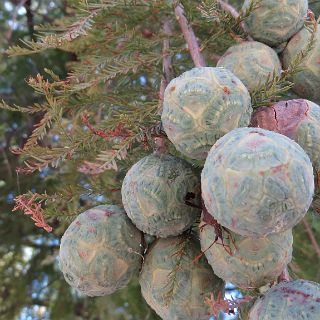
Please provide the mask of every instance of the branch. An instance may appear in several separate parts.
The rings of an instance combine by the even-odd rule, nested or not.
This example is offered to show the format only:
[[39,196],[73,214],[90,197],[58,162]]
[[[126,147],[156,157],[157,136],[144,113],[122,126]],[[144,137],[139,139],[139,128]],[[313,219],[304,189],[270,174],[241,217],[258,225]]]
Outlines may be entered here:
[[320,246],[318,244],[314,234],[310,225],[307,219],[305,218],[303,218],[302,221],[304,225],[306,231],[308,235],[312,245],[313,246],[318,257],[320,258]]
[[172,258],[174,262],[174,265],[167,278],[167,282],[165,286],[169,288],[168,289],[167,291],[164,295],[165,303],[168,304],[171,302],[174,296],[176,287],[178,283],[177,275],[179,271],[181,271],[184,263],[186,263],[185,259],[186,257],[187,248],[188,248],[190,244],[190,240],[189,236],[182,236],[178,243],[173,248],[177,250],[172,254],[170,258]]
[[31,4],[32,6],[31,0],[26,0],[24,6],[26,10],[27,22],[30,37],[33,41],[34,37],[34,18],[33,20],[34,15],[31,9]]
[[171,19],[167,16],[166,16],[163,21],[163,33],[168,37],[164,39],[163,44],[163,48],[162,52],[163,56],[163,77],[161,81],[160,88],[159,96],[161,101],[163,101],[164,97],[164,93],[165,89],[170,81],[171,77],[172,68],[171,63],[171,57],[169,53],[170,45],[170,40],[168,39],[172,34],[172,23]]
[[203,55],[201,53],[200,48],[195,35],[192,28],[189,24],[185,16],[183,6],[176,1],[175,2],[175,12],[176,18],[180,26],[181,30],[188,45],[189,51],[195,66],[198,67],[205,67],[206,65]]
[[240,16],[239,12],[231,5],[222,0],[217,0],[217,1],[220,5],[223,10],[230,13],[234,18],[238,19]]
[[[217,0],[217,1],[220,5],[222,9],[223,10],[230,13],[235,19],[240,20],[241,20],[241,16],[240,15],[238,11],[231,5],[222,0]],[[246,27],[243,21],[241,21],[240,24],[240,25],[243,30],[247,35],[247,39],[251,41],[254,39],[249,35],[248,34]]]

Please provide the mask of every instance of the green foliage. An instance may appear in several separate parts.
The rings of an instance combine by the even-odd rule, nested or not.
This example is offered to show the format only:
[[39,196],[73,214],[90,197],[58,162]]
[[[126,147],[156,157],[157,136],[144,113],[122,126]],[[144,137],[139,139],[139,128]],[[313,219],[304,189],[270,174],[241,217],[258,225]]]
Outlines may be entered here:
[[166,289],[165,296],[166,305],[169,305],[172,300],[174,296],[175,289],[178,284],[177,283],[177,274],[181,268],[181,264],[183,263],[183,259],[185,255],[186,257],[188,247],[190,246],[190,236],[184,236],[186,235],[182,236],[176,247],[176,250],[173,255],[175,257],[176,261],[174,268],[170,272],[168,277],[168,281],[166,285]]
[[[28,147],[32,148],[35,161],[44,155],[43,149],[49,153],[40,161],[48,161],[57,156],[62,156],[51,146],[60,147],[62,152],[64,138],[55,142],[54,137],[60,133],[72,135],[70,118],[64,114],[62,119],[60,104],[65,103],[60,91],[61,87],[59,82],[67,76],[65,65],[67,59],[71,65],[76,55],[53,49],[44,51],[39,55],[19,56],[8,58],[1,49],[0,65],[1,69],[0,84],[0,97],[4,110],[0,110],[0,205],[1,209],[0,224],[1,243],[0,248],[0,319],[18,319],[21,312],[35,319],[45,319],[49,313],[51,319],[95,319],[99,318],[126,319],[129,315],[134,319],[158,319],[142,299],[137,283],[113,296],[94,301],[76,295],[65,282],[57,267],[58,240],[66,228],[66,224],[87,208],[97,204],[96,197],[101,195],[100,190],[106,190],[109,201],[119,200],[119,194],[106,188],[106,180],[109,188],[115,189],[119,188],[119,181],[115,180],[116,175],[110,170],[97,177],[84,179],[77,174],[78,163],[70,161],[64,169],[43,171],[40,178],[38,174],[26,175],[15,172],[15,168],[21,166],[23,157],[19,158],[10,152],[10,146],[17,150],[25,145],[26,138],[33,130],[33,125],[41,121],[41,126],[36,128]],[[34,201],[46,207],[45,218],[51,217],[50,223],[54,228],[54,234],[47,234],[43,231],[34,227],[30,218],[17,213],[12,213],[11,196],[26,192],[26,198],[34,197]],[[11,33],[10,27],[6,24],[14,12],[7,11],[1,1],[0,9],[3,19],[0,23],[1,28],[6,32],[0,43],[1,48],[6,48],[10,44],[16,43],[20,38],[27,42],[31,36],[24,26],[25,15],[17,15],[18,28]],[[55,7],[49,6],[48,1],[42,1],[34,12],[34,23],[43,23],[61,16],[65,9],[71,14],[73,9],[63,7],[59,1],[55,1]],[[132,112],[139,120],[138,104],[132,103]],[[48,88],[46,79],[56,83]],[[73,107],[78,103],[77,97],[73,96]],[[85,106],[92,95],[82,101]],[[98,96],[99,103],[107,94]],[[56,206],[60,199],[64,202],[61,206]],[[46,74],[45,80],[37,74]],[[36,189],[36,193],[27,191]],[[110,98],[117,105],[117,100]],[[123,305],[122,311],[117,309]]]
[[235,44],[239,39],[246,40],[247,34],[243,28],[242,23],[256,8],[260,0],[253,0],[250,6],[237,17],[232,16],[229,12],[224,11],[219,5],[216,0],[207,0],[201,2],[199,9],[202,16],[207,23],[206,28],[210,30],[210,36],[201,42],[201,49],[211,50],[218,54],[224,53],[227,48]]
[[[161,104],[158,97],[159,87],[162,71],[162,42],[165,36],[160,32],[163,14],[172,14],[172,7],[163,1],[143,1],[127,2],[103,1],[98,3],[90,1],[81,4],[71,18],[58,21],[57,24],[62,33],[41,35],[37,43],[28,42],[28,53],[25,48],[12,47],[8,52],[13,55],[29,53],[38,53],[40,44],[44,48],[58,48],[75,52],[77,56],[76,60],[70,64],[71,70],[67,78],[63,80],[53,72],[46,70],[47,77],[38,75],[28,79],[28,84],[45,99],[40,106],[36,104],[23,111],[38,112],[41,105],[43,115],[22,149],[15,149],[15,153],[22,155],[26,167],[20,171],[30,173],[50,166],[58,167],[65,172],[77,170],[76,165],[82,163],[79,170],[85,174],[76,173],[77,179],[69,186],[74,196],[79,198],[83,191],[79,186],[79,179],[90,180],[93,189],[97,188],[90,175],[99,173],[101,177],[111,168],[126,171],[129,165],[145,154],[145,149],[150,149],[153,145],[152,137],[160,133],[158,109]],[[180,61],[176,60],[175,53],[184,52],[185,43],[176,24],[170,43],[170,52],[173,56],[173,64],[179,69]],[[63,212],[67,216],[74,214],[75,208],[65,211],[68,199],[62,198],[60,202],[54,201],[54,194],[52,199],[47,199],[48,208],[45,208],[46,215],[54,215],[49,205],[55,203],[55,212]],[[71,32],[84,21],[84,13],[92,13],[94,9],[95,14],[91,16],[92,22],[85,24],[86,32],[79,32],[79,36],[67,37],[65,31]],[[60,135],[60,142],[47,147],[44,139],[50,135],[50,128]],[[105,189],[99,189],[98,193],[108,196],[107,190],[113,188],[111,180],[105,179]],[[88,131],[83,119],[84,114],[88,115],[89,122],[95,129]],[[148,74],[146,85],[139,85],[139,76]],[[199,29],[206,25],[206,21],[198,17]],[[62,191],[57,184],[56,193],[61,195],[66,186],[62,183]],[[66,127],[72,124],[73,128],[70,132],[66,132]],[[104,138],[96,134],[96,130],[104,133]],[[8,104],[3,104],[4,108],[9,109]],[[128,155],[136,155],[129,159]],[[186,64],[184,58],[181,63]]]

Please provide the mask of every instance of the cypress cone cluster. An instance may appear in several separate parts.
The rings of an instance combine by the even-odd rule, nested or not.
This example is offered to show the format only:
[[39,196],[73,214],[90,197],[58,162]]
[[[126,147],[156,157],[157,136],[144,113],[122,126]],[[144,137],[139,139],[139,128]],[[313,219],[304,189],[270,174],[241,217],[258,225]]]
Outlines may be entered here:
[[[140,160],[127,173],[122,184],[122,199],[124,210],[117,206],[99,206],[82,213],[69,227],[62,239],[60,254],[61,269],[68,283],[86,295],[95,296],[109,294],[126,285],[134,275],[140,275],[141,292],[149,305],[164,319],[208,319],[208,309],[204,298],[223,292],[223,281],[231,282],[243,289],[253,289],[275,283],[292,258],[292,229],[306,214],[312,202],[320,164],[319,153],[320,107],[315,103],[319,101],[320,65],[320,39],[317,32],[314,46],[305,61],[304,70],[293,78],[295,92],[308,100],[299,99],[280,102],[253,110],[250,94],[271,77],[280,75],[281,65],[287,68],[297,52],[303,50],[309,32],[302,27],[308,6],[307,0],[261,0],[259,7],[245,21],[249,33],[254,40],[230,48],[218,63],[218,67],[198,67],[185,72],[170,82],[165,91],[162,116],[163,128],[168,138],[185,159],[205,161],[201,176],[189,162],[160,150]],[[318,319],[320,306],[319,285],[303,280],[277,284],[255,302],[248,315],[248,319]],[[148,248],[143,246],[142,232],[159,238]],[[201,216],[199,238],[189,231]],[[289,40],[280,60],[274,48]],[[251,1],[245,0],[242,7],[247,8]],[[200,246],[204,255],[199,260]]]

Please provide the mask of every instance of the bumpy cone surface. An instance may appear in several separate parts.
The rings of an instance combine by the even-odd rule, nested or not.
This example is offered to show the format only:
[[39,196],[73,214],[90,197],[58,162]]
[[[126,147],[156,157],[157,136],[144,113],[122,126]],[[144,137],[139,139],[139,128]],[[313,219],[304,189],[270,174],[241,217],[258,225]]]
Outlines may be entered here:
[[216,275],[224,280],[242,288],[258,288],[275,280],[281,273],[287,264],[291,261],[292,255],[292,247],[293,239],[291,229],[281,233],[277,233],[261,238],[243,237],[232,232],[228,233],[224,232],[224,238],[223,242],[227,249],[221,244],[221,240],[214,244],[216,236],[215,230],[213,226],[203,221],[200,226],[200,231],[201,249],[205,254]]
[[200,253],[200,244],[193,239],[188,239],[181,237],[173,237],[175,238],[160,239],[153,245],[147,253],[140,276],[140,283],[143,296],[147,302],[158,314],[163,320],[193,320],[208,319],[208,306],[204,303],[205,297],[209,297],[211,292],[216,297],[219,292],[223,292],[223,281],[214,275],[212,269],[204,257],[197,263],[193,263],[193,259]]
[[146,233],[162,237],[172,236],[180,234],[191,226],[200,214],[200,209],[187,205],[185,201],[189,201],[196,205],[200,205],[200,177],[193,170],[191,165],[182,160],[170,155],[157,155],[153,154],[142,159],[133,166],[127,173],[122,185],[122,199],[124,207],[130,218],[139,229]]
[[64,234],[61,240],[60,253],[60,268],[64,275],[66,281],[80,292],[89,296],[100,296],[112,293],[118,289],[125,287],[133,276],[138,274],[142,262],[139,254],[142,250],[141,246],[142,234],[130,221],[123,209],[113,205],[101,205],[88,210],[79,215],[70,225]]
[[300,279],[281,283],[273,287],[261,298],[256,301],[249,314],[249,320],[307,320],[319,320],[320,314],[320,284],[310,281]]
[[162,116],[163,127],[169,138],[178,150],[188,157],[195,159],[205,159],[212,145],[223,135],[235,128],[249,125],[252,110],[251,105],[251,99],[247,89],[239,79],[228,70],[223,68],[219,68],[203,67],[204,68],[195,68],[182,74],[177,78],[172,80],[167,87],[164,96],[164,104]]
[[[320,162],[320,106],[310,101],[302,99],[293,99],[295,100],[281,101],[269,107],[261,107],[256,110],[252,117],[251,124],[252,127],[258,127],[280,133],[287,136],[297,142],[306,152],[312,161],[317,185],[319,184]],[[320,191],[318,187],[317,189],[316,195],[314,196],[312,205],[315,210],[320,211]]]
[[[256,40],[267,44],[271,46],[276,46],[288,40],[303,27],[304,17],[307,13],[308,5],[308,0],[262,0],[258,2],[257,7],[249,16],[245,21],[249,34]],[[245,0],[243,5],[242,10],[248,10],[252,1],[253,0]]]
[[[313,49],[309,53],[300,66],[302,70],[298,72],[293,76],[292,80],[295,84],[293,89],[300,97],[309,99],[316,103],[320,103],[320,62],[320,28],[317,29],[315,40],[315,44]],[[310,32],[305,28],[304,28],[294,36],[289,42],[286,48],[283,53],[283,63],[285,68],[289,67],[288,66],[299,52],[305,48],[310,37]]]
[[269,107],[259,107],[252,117],[251,126],[265,129],[285,135],[297,142],[306,152],[310,158],[316,171],[320,172],[320,106],[310,101],[302,99],[293,99],[295,100],[281,101]]
[[281,72],[281,66],[280,61],[275,51],[266,45],[262,43],[254,41],[249,41],[230,47],[220,59],[217,64],[218,67],[223,67],[233,72],[244,84],[250,91],[256,90],[274,75],[279,76]]
[[314,189],[313,169],[310,159],[301,147],[292,140],[280,134],[258,128],[240,128],[232,131],[217,141],[210,151],[201,176],[202,194],[206,207],[210,213],[220,224],[241,235],[256,237],[263,236],[275,232],[281,232],[291,228],[299,222],[307,212],[312,200]]

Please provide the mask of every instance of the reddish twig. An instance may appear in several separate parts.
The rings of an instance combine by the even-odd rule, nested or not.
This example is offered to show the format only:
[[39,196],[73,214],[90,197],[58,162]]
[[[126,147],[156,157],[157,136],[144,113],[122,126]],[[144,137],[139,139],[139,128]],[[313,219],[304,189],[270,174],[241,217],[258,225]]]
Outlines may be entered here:
[[320,257],[320,249],[319,245],[317,241],[310,225],[307,219],[305,218],[302,219],[303,224],[311,242],[312,246],[313,246],[318,257]]
[[[208,211],[203,201],[202,203],[203,215],[203,220],[205,224],[202,226],[202,230],[206,225],[210,225],[214,228],[216,237],[215,238],[214,242],[205,251],[209,249],[214,243],[221,244],[229,255],[232,256],[233,254],[231,246],[231,242],[236,250],[238,248],[237,247],[230,231],[226,228],[220,225],[217,220],[213,218],[213,217]],[[224,241],[224,233],[227,233],[230,244],[225,244]],[[219,241],[220,239],[221,243],[217,243],[218,239]]]
[[98,129],[94,128],[90,123],[89,121],[89,117],[86,113],[85,115],[83,115],[81,119],[83,123],[84,124],[85,124],[92,133],[108,141],[110,138],[114,137],[121,138],[125,138],[130,137],[130,135],[127,129],[125,129],[123,124],[120,124],[115,127],[115,129],[111,130],[106,131],[108,132]]
[[222,311],[225,312],[229,312],[229,305],[228,301],[224,300],[224,299],[222,296],[221,292],[219,292],[216,300],[212,292],[210,295],[210,298],[206,297],[205,298],[205,304],[207,304],[209,308],[210,315],[213,315],[214,317],[218,317],[220,312]]
[[[225,251],[231,256],[233,255],[231,244],[233,245],[236,250],[237,248],[235,241],[232,236],[231,232],[226,228],[220,225],[217,220],[213,218],[213,217],[208,211],[205,206],[204,202],[202,200],[202,219],[204,223],[200,228],[200,232],[202,232],[204,228],[208,225],[212,226],[214,228],[215,234],[215,238],[209,246],[193,259],[192,263],[197,263],[213,245],[222,245]],[[227,233],[227,239],[229,240],[230,244],[226,244],[224,241],[224,234]],[[187,200],[185,203],[189,205]]]
[[202,54],[198,43],[195,35],[192,28],[189,24],[185,16],[184,10],[182,5],[175,1],[175,12],[176,18],[180,26],[182,32],[187,43],[189,51],[195,66],[198,67],[205,67],[206,65],[204,58]]
[[35,221],[35,225],[38,227],[42,228],[48,232],[52,232],[52,227],[50,226],[44,221],[42,205],[41,204],[36,202],[37,194],[34,194],[29,200],[25,195],[21,195],[17,196],[14,200],[16,204],[12,211],[21,210],[27,215],[30,215],[32,220]]
[[[96,163],[88,161],[84,161],[78,168],[78,171],[86,175],[90,175],[93,176],[98,175],[106,171],[106,170],[100,163]],[[116,168],[112,168],[115,170],[116,170]]]
[[169,52],[170,46],[170,42],[169,38],[172,34],[172,23],[171,19],[167,16],[166,16],[163,21],[163,32],[167,37],[167,38],[163,40],[163,48],[162,52],[163,58],[163,76],[161,81],[160,88],[159,96],[162,101],[164,97],[164,92],[169,82],[170,82],[172,70],[171,61],[171,57]]

